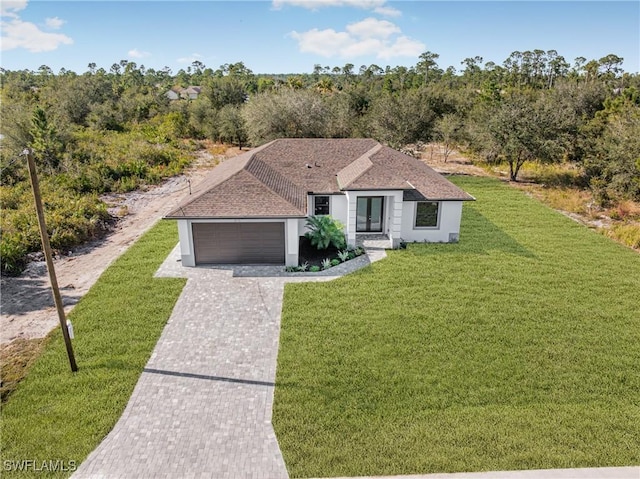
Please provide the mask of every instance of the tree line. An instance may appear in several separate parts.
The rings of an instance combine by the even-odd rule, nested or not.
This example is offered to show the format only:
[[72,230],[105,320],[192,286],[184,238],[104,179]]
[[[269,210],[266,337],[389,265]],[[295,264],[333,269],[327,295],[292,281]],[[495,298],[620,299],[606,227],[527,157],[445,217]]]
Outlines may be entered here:
[[[623,59],[613,54],[597,59],[576,58],[571,64],[554,50],[515,51],[500,65],[476,56],[461,61],[460,69],[439,67],[437,53],[424,52],[413,67],[374,65],[315,66],[310,74],[255,74],[241,62],[222,65],[215,70],[198,61],[175,74],[168,68],[156,70],[124,60],[106,70],[91,62],[82,74],[62,69],[56,74],[45,64],[36,71],[0,71],[1,92],[0,195],[3,272],[21,272],[27,253],[38,250],[38,235],[29,195],[26,167],[19,152],[30,147],[44,176],[43,186],[54,248],[64,249],[94,236],[108,228],[109,218],[99,193],[127,191],[180,172],[201,139],[255,146],[279,137],[372,137],[399,150],[410,144],[435,141],[465,149],[476,158],[492,163],[506,162],[512,180],[516,180],[524,162],[572,163],[580,170],[576,186],[590,188],[601,205],[622,199],[640,200],[640,75],[623,72]],[[167,93],[171,87],[201,86],[197,99],[169,100]]]

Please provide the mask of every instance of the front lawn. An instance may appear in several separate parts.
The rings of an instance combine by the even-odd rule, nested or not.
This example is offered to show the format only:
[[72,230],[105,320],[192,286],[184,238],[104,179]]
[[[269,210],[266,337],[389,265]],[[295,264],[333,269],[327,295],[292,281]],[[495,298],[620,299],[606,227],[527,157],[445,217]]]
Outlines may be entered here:
[[[173,308],[185,283],[183,279],[153,278],[154,273],[178,241],[176,223],[161,221],[148,232],[122,256],[111,265],[76,306],[69,317],[73,323],[75,337],[73,344],[79,372],[71,373],[59,327],[50,334],[42,354],[2,408],[2,476],[20,475],[41,477],[49,475],[43,468],[65,468],[67,472],[49,473],[56,476],[67,476],[100,442],[113,427],[120,416]],[[22,474],[14,469],[24,468]]]
[[479,200],[464,206],[460,244],[410,244],[407,250],[388,251],[389,258],[334,282],[288,284],[285,290],[273,422],[291,477],[312,477],[633,465],[640,464],[640,255],[576,223],[495,179],[458,177],[453,181]]

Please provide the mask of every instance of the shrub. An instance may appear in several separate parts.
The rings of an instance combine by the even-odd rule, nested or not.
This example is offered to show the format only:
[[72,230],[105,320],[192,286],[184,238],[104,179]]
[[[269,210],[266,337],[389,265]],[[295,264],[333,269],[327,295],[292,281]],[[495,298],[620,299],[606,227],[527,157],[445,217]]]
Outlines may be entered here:
[[313,246],[315,246],[320,250],[325,250],[331,245],[339,249],[344,248],[346,244],[343,225],[338,221],[329,216],[313,216],[308,218],[306,224],[310,231],[305,234]]
[[343,263],[349,259],[350,259],[350,255],[349,251],[343,250],[338,252],[338,256]]
[[322,260],[322,269],[324,270],[328,269],[332,266],[331,261],[329,258],[326,258]]
[[336,266],[340,264],[340,260],[335,258],[331,260],[331,266]]
[[632,224],[625,224],[615,225],[607,230],[605,229],[601,230],[605,235],[635,249],[640,249],[640,225],[630,223]]
[[320,271],[320,267],[316,265],[314,265],[309,268],[310,273],[311,272],[318,272]]
[[27,249],[17,236],[11,236],[3,235],[2,240],[0,243],[0,255],[2,266],[2,273],[9,275],[19,275],[23,270],[26,265],[26,257]]

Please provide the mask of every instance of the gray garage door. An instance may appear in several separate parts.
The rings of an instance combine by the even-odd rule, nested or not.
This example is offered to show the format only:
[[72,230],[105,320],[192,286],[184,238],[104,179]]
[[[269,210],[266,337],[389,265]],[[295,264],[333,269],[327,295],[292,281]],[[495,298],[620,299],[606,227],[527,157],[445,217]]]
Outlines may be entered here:
[[196,264],[216,263],[221,264],[285,264],[285,246],[284,223],[193,223],[192,226]]

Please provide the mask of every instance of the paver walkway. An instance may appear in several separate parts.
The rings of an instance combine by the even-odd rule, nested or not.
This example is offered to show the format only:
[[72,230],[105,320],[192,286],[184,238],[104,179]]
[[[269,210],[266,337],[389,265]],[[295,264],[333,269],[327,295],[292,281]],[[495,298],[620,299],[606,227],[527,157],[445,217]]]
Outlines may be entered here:
[[284,274],[282,267],[183,268],[176,247],[158,271],[157,276],[187,277],[188,281],[121,418],[111,432],[80,466],[73,478],[257,478],[276,479],[288,476],[271,422],[283,289],[284,283],[290,281],[317,281],[333,279],[335,275],[369,264],[368,258],[362,257],[314,276]]

